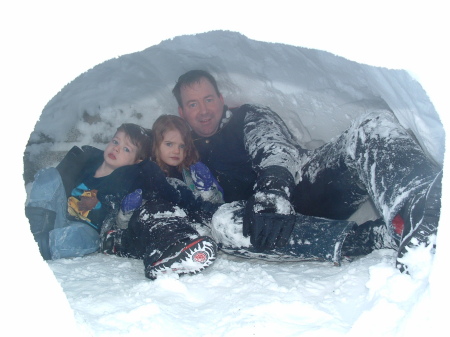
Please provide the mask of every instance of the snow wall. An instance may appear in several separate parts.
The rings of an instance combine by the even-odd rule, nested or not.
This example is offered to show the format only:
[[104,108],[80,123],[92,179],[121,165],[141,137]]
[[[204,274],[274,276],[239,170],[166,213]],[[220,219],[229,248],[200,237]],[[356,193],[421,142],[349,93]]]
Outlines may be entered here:
[[442,163],[444,150],[444,131],[436,111],[422,87],[405,71],[370,66],[354,62],[327,52],[281,44],[254,41],[238,33],[226,31],[214,31],[206,33],[172,38],[145,50],[106,61],[85,72],[68,84],[48,102],[30,138],[25,157],[25,181],[30,181],[35,171],[41,167],[52,165],[73,145],[92,144],[102,148],[121,122],[134,122],[149,128],[160,114],[177,113],[177,106],[171,91],[179,76],[190,69],[206,69],[215,76],[227,104],[232,107],[244,103],[257,103],[269,106],[281,116],[302,145],[306,148],[313,148],[321,145],[344,131],[356,116],[372,110],[389,109],[393,111],[401,123],[413,132],[424,149],[437,162]]

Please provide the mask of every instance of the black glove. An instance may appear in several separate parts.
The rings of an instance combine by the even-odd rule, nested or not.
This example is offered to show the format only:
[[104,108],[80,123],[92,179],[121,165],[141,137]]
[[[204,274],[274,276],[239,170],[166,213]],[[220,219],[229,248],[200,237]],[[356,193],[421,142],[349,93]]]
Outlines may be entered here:
[[263,192],[258,192],[247,201],[243,221],[243,232],[244,236],[250,236],[250,243],[257,249],[262,250],[273,249],[276,247],[284,247],[287,243],[293,229],[295,221],[295,212],[290,202],[282,192],[274,190]]
[[255,187],[256,192],[247,202],[243,219],[243,232],[244,236],[250,236],[250,241],[255,248],[261,250],[272,249],[276,247],[282,247],[286,245],[294,227],[295,219],[295,212],[289,198],[294,186],[294,180],[291,174],[286,168],[279,166],[271,166],[265,168],[259,175]]

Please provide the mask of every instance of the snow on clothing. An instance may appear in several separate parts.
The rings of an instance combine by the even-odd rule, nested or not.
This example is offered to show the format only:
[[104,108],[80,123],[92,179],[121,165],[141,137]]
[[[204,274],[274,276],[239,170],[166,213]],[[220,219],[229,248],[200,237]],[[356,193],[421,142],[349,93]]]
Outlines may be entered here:
[[[83,146],[81,150],[77,147],[72,148],[56,168],[49,168],[38,172],[32,188],[26,209],[39,208],[57,212],[54,227],[50,232],[50,252],[53,259],[65,257],[83,256],[98,250],[99,246],[99,234],[102,229],[103,222],[110,223],[109,219],[115,218],[123,198],[129,193],[139,188],[143,191],[143,197],[149,200],[159,199],[179,204],[189,209],[199,209],[199,203],[190,191],[175,190],[166,180],[164,174],[156,163],[146,160],[139,163],[118,168],[109,175],[101,178],[93,178],[96,171],[103,161],[103,151],[89,146]],[[78,194],[79,187],[84,185],[89,189],[96,189],[99,204],[84,217],[78,217],[68,213],[68,198],[73,197],[73,191]]]
[[[217,203],[223,204],[223,190],[208,168],[202,162],[198,162],[187,168],[183,168],[181,172],[175,167],[169,166],[169,173],[167,178],[168,182],[176,186],[180,184],[172,179],[177,179],[185,183],[194,193],[199,195],[204,201],[216,204]],[[134,206],[130,207],[128,205],[126,210],[124,209],[124,202],[123,202],[116,219],[115,226],[120,229],[124,229],[128,227],[128,224],[134,210],[138,208],[143,203],[141,191],[137,190],[126,197],[129,198],[134,198]]]
[[[200,154],[201,160],[211,171],[223,189],[225,202],[240,200],[246,200],[254,194],[254,185],[258,176],[263,170],[272,166],[283,168],[284,166],[294,177],[299,166],[298,147],[290,132],[278,116],[269,111],[262,110],[255,114],[251,115],[244,121],[247,115],[246,107],[251,107],[247,105],[240,108],[226,111],[222,120],[221,125],[217,133],[210,137],[199,137],[194,133],[193,137],[195,145]],[[261,137],[260,134],[267,135],[267,137]]]
[[[438,171],[410,135],[400,126],[390,111],[380,111],[364,115],[354,122],[350,128],[335,140],[311,152],[301,148],[296,142],[280,117],[268,108],[247,104],[231,110],[226,109],[219,130],[211,137],[200,137],[194,133],[193,138],[201,159],[211,170],[223,188],[227,204],[221,207],[212,219],[212,235],[225,251],[233,254],[271,259],[327,259],[339,263],[343,240],[355,223],[345,221],[362,203],[370,198],[386,223],[390,223],[411,194],[429,185]],[[291,217],[293,224],[292,234],[284,247],[263,251],[255,250],[246,234],[242,219],[245,215],[246,201],[267,190],[275,190],[290,199],[295,209],[296,214],[286,205],[277,205],[279,216]],[[396,236],[391,227],[388,227],[390,237]],[[337,219],[330,222],[322,218]],[[388,238],[386,242],[393,243]]]
[[174,243],[194,239],[199,236],[196,226],[203,231],[207,227],[212,215],[223,202],[222,189],[205,165],[201,163],[192,164],[189,170],[185,169],[181,172],[175,167],[171,167],[167,179],[168,183],[178,191],[184,191],[183,195],[188,195],[190,190],[196,197],[196,202],[188,207],[179,201],[179,207],[162,199],[143,200],[143,204],[133,213],[126,227],[124,226],[116,233],[115,252],[119,256],[143,259],[145,268],[151,267],[169,247],[169,243]]
[[[196,202],[191,204],[189,207],[183,206],[181,202],[175,203],[159,198],[154,198],[151,200],[144,200],[143,204],[137,209],[133,213],[126,228],[116,230],[114,244],[114,253],[119,256],[135,258],[143,260],[145,268],[149,267],[159,259],[171,244],[175,244],[182,241],[195,239],[200,236],[195,227],[195,224],[204,224],[207,220],[211,219],[212,215],[217,209],[219,205],[204,201],[200,198],[195,198]],[[186,197],[194,195],[184,182],[175,178],[168,178],[168,185],[179,192]]]

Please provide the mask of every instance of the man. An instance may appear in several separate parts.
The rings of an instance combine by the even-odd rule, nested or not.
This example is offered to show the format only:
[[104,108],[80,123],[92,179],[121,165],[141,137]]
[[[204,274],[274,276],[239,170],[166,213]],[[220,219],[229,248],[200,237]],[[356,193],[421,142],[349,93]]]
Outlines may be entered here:
[[[440,212],[441,174],[410,135],[399,124],[391,111],[379,111],[363,116],[336,140],[312,151],[306,151],[299,146],[280,117],[268,108],[246,104],[234,109],[228,109],[212,75],[203,70],[192,70],[180,77],[172,91],[179,105],[178,112],[191,126],[194,140],[202,161],[209,167],[223,188],[226,205],[221,207],[216,215],[230,212],[233,225],[228,220],[221,224],[219,215],[213,218],[213,235],[225,251],[252,257],[288,259],[329,259],[339,264],[341,248],[348,254],[366,252],[374,248],[392,247],[398,250],[397,266],[402,271],[408,271],[401,259],[409,247],[418,243],[431,244],[430,236],[436,234]],[[384,221],[357,227],[345,220],[370,198]],[[250,237],[250,243],[235,238],[238,230],[244,237]]]

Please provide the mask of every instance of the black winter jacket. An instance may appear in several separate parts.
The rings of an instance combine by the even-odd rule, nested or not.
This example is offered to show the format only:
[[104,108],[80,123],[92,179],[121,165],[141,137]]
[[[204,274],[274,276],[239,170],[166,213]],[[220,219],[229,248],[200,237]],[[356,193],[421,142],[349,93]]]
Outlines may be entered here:
[[[271,188],[292,190],[300,165],[299,151],[300,147],[280,117],[269,108],[255,105],[246,104],[230,110],[225,106],[224,112],[219,130],[213,135],[209,137],[201,137],[193,133],[194,142],[199,153],[201,161],[208,166],[224,190],[225,203],[240,200],[246,200],[257,191]],[[278,183],[276,188],[263,177],[268,175],[280,177],[283,181]]]

